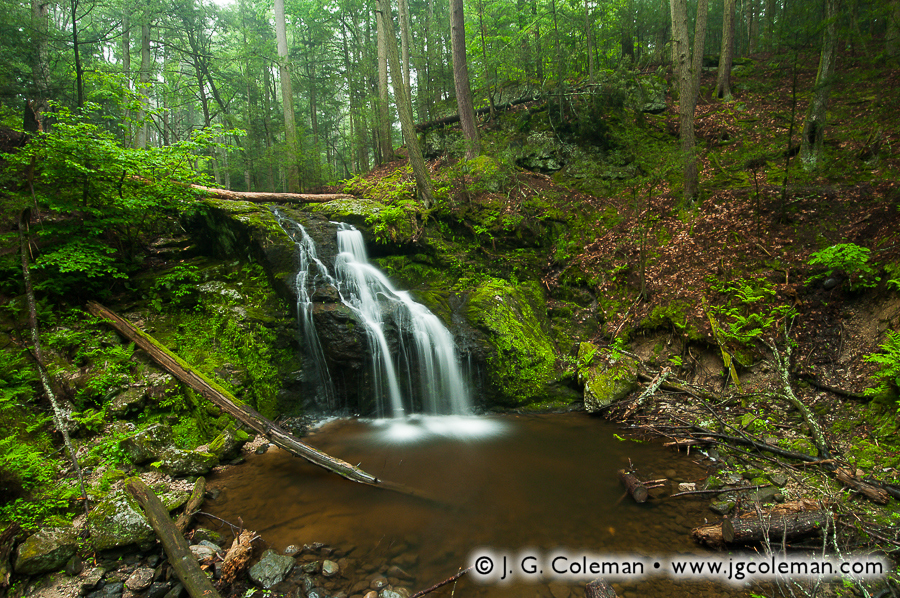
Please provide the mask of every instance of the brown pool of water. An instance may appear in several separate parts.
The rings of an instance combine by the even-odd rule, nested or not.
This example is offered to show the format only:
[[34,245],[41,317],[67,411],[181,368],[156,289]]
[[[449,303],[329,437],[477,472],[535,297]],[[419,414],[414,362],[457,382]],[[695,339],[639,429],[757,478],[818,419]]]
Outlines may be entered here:
[[[644,479],[667,478],[674,481],[700,481],[707,470],[696,460],[655,444],[621,440],[614,425],[582,413],[496,416],[483,421],[498,428],[492,435],[471,438],[443,432],[404,441],[389,437],[387,427],[356,420],[338,420],[322,427],[305,439],[312,445],[349,462],[378,477],[424,491],[438,500],[423,500],[350,482],[277,449],[249,457],[246,463],[211,478],[210,485],[222,493],[204,508],[215,515],[257,531],[269,546],[277,550],[319,542],[335,548],[346,566],[341,578],[331,582],[332,595],[342,590],[349,596],[352,587],[396,564],[412,578],[398,582],[413,593],[448,577],[471,564],[474,549],[485,546],[499,554],[515,555],[526,548],[543,553],[562,548],[572,553],[629,554],[657,557],[705,553],[690,538],[689,531],[710,516],[706,500],[654,499],[640,505],[627,498],[615,472],[632,464]],[[734,589],[711,582],[680,582],[664,576],[649,575],[634,581],[620,581],[613,586],[624,596],[738,596]],[[539,596],[557,598],[583,595],[583,582],[479,584],[468,576],[462,577],[455,589],[459,596]],[[420,432],[416,423],[405,431]],[[450,595],[453,585],[445,587],[443,595]]]

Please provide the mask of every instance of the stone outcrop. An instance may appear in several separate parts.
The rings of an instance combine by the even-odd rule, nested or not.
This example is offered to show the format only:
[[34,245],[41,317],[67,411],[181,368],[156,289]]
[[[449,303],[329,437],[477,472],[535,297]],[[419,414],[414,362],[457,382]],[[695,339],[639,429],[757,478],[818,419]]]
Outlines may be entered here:
[[637,371],[637,363],[631,358],[619,353],[605,349],[600,349],[588,342],[582,342],[579,348],[577,359],[577,371],[579,383],[584,386],[584,399],[585,409],[589,412],[595,412],[625,397],[638,388]]
[[74,555],[77,548],[78,540],[77,532],[71,527],[48,527],[41,530],[27,538],[18,548],[16,553],[15,572],[24,575],[37,575],[61,569],[70,558]]

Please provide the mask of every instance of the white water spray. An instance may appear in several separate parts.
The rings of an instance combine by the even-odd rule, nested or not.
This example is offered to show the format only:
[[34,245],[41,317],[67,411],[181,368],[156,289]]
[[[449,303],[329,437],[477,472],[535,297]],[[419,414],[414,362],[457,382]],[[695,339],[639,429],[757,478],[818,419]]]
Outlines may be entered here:
[[[365,327],[368,341],[374,394],[379,417],[400,417],[419,410],[428,415],[464,415],[471,411],[471,401],[453,338],[438,318],[424,306],[414,301],[407,292],[396,290],[382,273],[369,262],[361,233],[350,225],[339,223],[337,232],[338,254],[335,259],[335,276],[331,276],[316,254],[315,244],[300,224],[286,218],[276,210],[275,214],[285,231],[298,245],[300,270],[296,278],[298,303],[298,319],[318,374],[328,379],[323,385],[333,396],[334,390],[312,319],[311,290],[318,284],[327,283],[337,288],[342,302],[356,314]],[[388,324],[396,326],[399,338],[399,350],[392,351],[385,331]]]

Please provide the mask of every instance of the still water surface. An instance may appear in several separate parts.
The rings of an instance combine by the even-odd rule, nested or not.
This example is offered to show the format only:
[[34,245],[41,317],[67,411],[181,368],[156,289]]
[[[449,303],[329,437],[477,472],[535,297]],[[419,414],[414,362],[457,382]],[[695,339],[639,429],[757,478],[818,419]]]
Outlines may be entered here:
[[[643,479],[669,478],[678,481],[701,481],[707,470],[695,459],[654,444],[619,440],[616,426],[580,412],[558,415],[497,416],[469,422],[470,429],[440,420],[421,420],[400,428],[349,419],[331,422],[307,437],[307,442],[378,477],[419,489],[439,499],[431,502],[351,483],[275,448],[211,479],[211,486],[223,491],[206,509],[231,522],[240,518],[246,528],[259,532],[272,549],[321,542],[348,553],[358,572],[346,579],[346,591],[366,575],[396,564],[415,578],[402,583],[413,592],[445,579],[467,565],[475,547],[488,547],[511,554],[527,548],[548,551],[562,547],[574,552],[619,553],[669,557],[684,553],[704,554],[689,538],[689,531],[710,516],[706,501],[682,499],[653,500],[639,506],[625,496],[615,473],[632,462]],[[737,596],[733,589],[712,583],[680,583],[664,577],[649,576],[639,581],[614,586],[625,596]],[[582,584],[516,584],[501,586],[482,586],[466,577],[456,587],[457,596],[539,596],[561,598],[583,595]]]

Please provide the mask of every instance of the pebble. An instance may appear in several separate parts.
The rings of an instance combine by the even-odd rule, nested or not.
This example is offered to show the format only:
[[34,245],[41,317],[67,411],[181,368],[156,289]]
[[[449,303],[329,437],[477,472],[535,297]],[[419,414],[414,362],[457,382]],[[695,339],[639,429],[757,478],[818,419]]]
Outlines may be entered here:
[[292,556],[298,553],[302,549],[296,545],[290,545],[284,550],[283,554],[288,556]]
[[378,575],[373,578],[370,582],[369,587],[374,590],[380,590],[388,585],[388,580],[384,576]]
[[322,574],[326,577],[332,577],[336,575],[340,572],[340,567],[336,562],[325,559],[322,564]]
[[150,587],[146,594],[145,598],[161,598],[167,593],[171,586],[171,583],[161,582],[154,582]]
[[389,577],[397,578],[401,580],[412,580],[414,576],[412,576],[404,570],[398,566],[393,565],[387,569],[386,574]]

